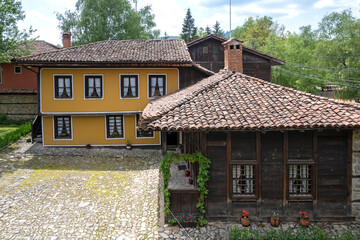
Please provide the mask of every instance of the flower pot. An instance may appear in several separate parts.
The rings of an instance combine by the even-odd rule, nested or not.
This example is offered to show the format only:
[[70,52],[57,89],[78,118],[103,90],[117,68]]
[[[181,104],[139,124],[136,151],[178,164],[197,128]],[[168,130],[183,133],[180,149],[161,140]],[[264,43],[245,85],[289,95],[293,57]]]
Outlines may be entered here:
[[91,149],[91,145],[89,144],[87,144],[86,147],[86,149]]
[[126,145],[126,149],[129,150],[133,147],[130,145]]
[[278,218],[274,219],[272,216],[270,219],[270,224],[275,227],[278,227],[280,223],[280,219]]
[[251,226],[250,225],[250,219],[248,218],[241,218],[241,224],[245,227]]
[[185,176],[189,177],[190,175],[190,171],[186,170],[187,171],[184,171]]
[[191,186],[193,183],[193,179],[189,178],[188,181],[188,182]]
[[306,219],[300,218],[300,225],[304,227],[309,227],[309,219]]

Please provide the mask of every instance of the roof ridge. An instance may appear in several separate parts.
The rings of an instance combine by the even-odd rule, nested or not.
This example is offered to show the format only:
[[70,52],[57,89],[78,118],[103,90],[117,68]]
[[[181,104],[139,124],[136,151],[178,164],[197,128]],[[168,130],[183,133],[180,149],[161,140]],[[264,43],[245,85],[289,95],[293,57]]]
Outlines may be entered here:
[[290,91],[306,96],[317,98],[317,99],[331,102],[353,107],[360,109],[360,103],[343,100],[334,99],[330,99],[326,97],[321,96],[306,92],[301,91],[290,87],[282,86],[282,85],[271,82],[266,81],[255,77],[249,76],[245,74],[236,72],[235,74],[238,74],[243,77],[254,80],[258,82],[281,88],[285,90]]

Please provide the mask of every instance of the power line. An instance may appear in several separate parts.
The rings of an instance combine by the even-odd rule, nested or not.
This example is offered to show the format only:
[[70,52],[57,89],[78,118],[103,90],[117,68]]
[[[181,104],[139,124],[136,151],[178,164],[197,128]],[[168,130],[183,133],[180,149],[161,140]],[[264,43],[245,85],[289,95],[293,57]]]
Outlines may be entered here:
[[342,68],[330,67],[314,65],[304,64],[295,63],[291,62],[286,62],[285,65],[287,64],[300,66],[308,68],[313,68],[315,69],[320,68],[325,70],[334,71],[349,71],[360,72],[360,68]]
[[[336,85],[345,86],[353,88],[360,89],[360,85],[352,84],[352,85],[345,83],[331,81],[324,79],[316,78],[318,77],[307,76],[292,72],[286,69],[279,69],[280,71],[284,71],[285,75],[291,76],[293,75],[298,76],[302,78],[305,78],[313,80],[320,82]],[[282,72],[278,72],[279,74],[283,74]]]
[[322,58],[331,58],[344,59],[349,58],[360,59],[360,56],[322,56],[306,55],[302,55],[290,54],[278,52],[264,52],[266,53],[275,55],[274,54],[286,55],[291,56],[301,57],[305,57]]

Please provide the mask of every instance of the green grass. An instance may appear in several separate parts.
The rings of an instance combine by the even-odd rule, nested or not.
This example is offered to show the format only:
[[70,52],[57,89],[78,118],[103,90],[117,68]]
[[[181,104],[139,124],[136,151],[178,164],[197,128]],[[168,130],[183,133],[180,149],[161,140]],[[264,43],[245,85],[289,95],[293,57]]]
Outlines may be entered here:
[[31,130],[31,122],[17,121],[15,121],[7,120],[2,113],[0,116],[0,148],[1,148],[9,144],[18,139],[22,136],[30,132]]

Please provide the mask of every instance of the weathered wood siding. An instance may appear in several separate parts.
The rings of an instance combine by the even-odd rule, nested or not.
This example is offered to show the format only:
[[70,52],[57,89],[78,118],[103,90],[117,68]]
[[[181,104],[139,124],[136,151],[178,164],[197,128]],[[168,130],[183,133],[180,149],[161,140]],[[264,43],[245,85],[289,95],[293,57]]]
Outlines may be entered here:
[[269,60],[253,54],[244,50],[243,51],[243,73],[247,75],[262,79],[266,81],[271,81],[271,65]]
[[189,86],[194,84],[203,79],[209,77],[208,75],[192,67],[186,67],[182,68],[179,68],[179,88],[181,89]]
[[[352,166],[348,164],[348,153],[351,149],[347,130],[338,131],[334,130],[325,130],[321,131],[276,131],[263,133],[217,132],[211,132],[206,134],[206,154],[211,160],[208,202],[208,217],[241,217],[241,211],[245,209],[256,219],[270,216],[275,211],[288,219],[297,220],[299,211],[308,211],[311,218],[340,217],[350,216],[349,189],[348,173]],[[257,160],[257,167],[261,170],[256,174],[260,174],[257,184],[258,190],[256,199],[235,199],[231,197],[229,185],[231,180],[231,172],[228,173],[228,165],[237,161],[241,162]],[[306,162],[313,167],[311,182],[312,196],[304,198],[300,197],[289,197],[289,182],[287,173],[290,164],[302,164]]]
[[208,69],[215,72],[219,72],[220,69],[224,68],[224,49],[220,42],[216,40],[212,39],[208,39],[197,44],[189,47],[190,56],[195,62]]

